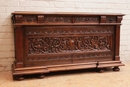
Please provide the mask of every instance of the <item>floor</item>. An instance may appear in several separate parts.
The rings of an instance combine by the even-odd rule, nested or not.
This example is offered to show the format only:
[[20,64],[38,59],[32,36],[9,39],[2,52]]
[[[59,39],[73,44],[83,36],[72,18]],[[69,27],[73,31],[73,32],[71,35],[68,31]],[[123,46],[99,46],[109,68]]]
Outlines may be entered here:
[[128,62],[124,62],[125,66],[121,66],[120,69],[122,69],[118,72],[115,72],[110,69],[107,69],[104,73],[100,73],[96,72],[93,70],[84,70],[74,71],[66,72],[52,73],[47,75],[44,79],[30,78],[26,78],[25,80],[21,81],[13,81],[12,78],[11,71],[5,72],[0,72],[0,87],[130,87],[130,61],[126,61]]

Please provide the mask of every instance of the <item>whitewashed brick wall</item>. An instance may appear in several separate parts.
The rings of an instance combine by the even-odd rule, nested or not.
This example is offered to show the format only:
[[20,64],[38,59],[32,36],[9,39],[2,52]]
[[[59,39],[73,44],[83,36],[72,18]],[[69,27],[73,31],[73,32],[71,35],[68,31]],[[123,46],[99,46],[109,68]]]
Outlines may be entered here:
[[124,61],[130,60],[130,21],[130,0],[0,0],[0,71],[9,70],[11,70],[11,65],[15,59],[14,58],[14,44],[13,29],[11,23],[11,13],[15,11],[34,11],[53,12],[103,12],[118,13],[122,13],[127,14],[124,16],[124,20],[122,21],[123,25],[121,27],[121,41],[120,52],[121,60]]

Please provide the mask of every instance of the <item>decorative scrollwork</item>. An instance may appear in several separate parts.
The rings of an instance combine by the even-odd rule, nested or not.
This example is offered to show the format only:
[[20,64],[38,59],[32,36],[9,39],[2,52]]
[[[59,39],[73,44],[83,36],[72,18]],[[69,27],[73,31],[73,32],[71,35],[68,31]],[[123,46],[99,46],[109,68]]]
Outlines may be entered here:
[[74,17],[74,22],[77,23],[81,23],[79,22],[86,23],[99,23],[99,17],[95,17],[95,16],[90,17],[86,16],[88,17],[84,16],[86,17]]
[[27,23],[33,22],[37,22],[37,17],[35,16],[23,16],[23,22],[29,22]]
[[58,52],[62,53],[67,52],[88,51],[103,50],[110,50],[111,38],[111,36],[81,36],[83,37],[79,36],[81,37],[50,37],[34,38],[30,38],[28,39],[29,43],[28,44],[29,54],[35,54],[50,53],[60,53]]
[[107,17],[106,18],[106,23],[116,23],[116,16],[109,16]]
[[44,29],[34,29],[36,30],[32,29],[27,29],[26,31],[26,35],[46,35],[51,34],[49,35],[54,34],[84,34],[97,33],[101,33],[99,34],[104,33],[109,33],[113,34],[114,32],[114,30],[112,29],[102,28],[104,29],[81,29],[83,28],[79,29],[69,30],[63,29],[59,29],[61,30],[57,29],[52,30]]
[[27,58],[27,61],[31,61],[29,62],[34,61],[47,61],[60,60],[58,61],[62,60],[66,60],[79,59],[93,58],[97,58],[101,57],[99,58],[107,57],[111,57],[112,55],[112,53],[92,53],[90,54],[84,53],[80,54],[73,54],[69,55],[65,54],[67,55],[64,55],[60,56],[62,55],[58,56],[51,56],[37,57],[33,57]]
[[51,16],[45,16],[44,21],[46,23],[71,23],[71,17],[58,16],[53,16],[55,17]]

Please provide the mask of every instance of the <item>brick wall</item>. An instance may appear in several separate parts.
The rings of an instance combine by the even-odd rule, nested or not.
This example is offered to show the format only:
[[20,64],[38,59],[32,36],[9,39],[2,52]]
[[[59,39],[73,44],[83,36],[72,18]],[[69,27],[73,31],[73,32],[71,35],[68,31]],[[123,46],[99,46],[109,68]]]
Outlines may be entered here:
[[130,45],[129,47],[130,41],[130,4],[130,0],[0,0],[0,71],[7,70],[11,70],[11,64],[13,63],[14,59],[14,44],[13,29],[11,23],[11,13],[15,11],[34,11],[53,12],[103,12],[118,13],[122,13],[127,14],[124,16],[124,20],[122,21],[123,25],[121,27],[121,43],[120,52],[121,60],[124,61],[130,60]]

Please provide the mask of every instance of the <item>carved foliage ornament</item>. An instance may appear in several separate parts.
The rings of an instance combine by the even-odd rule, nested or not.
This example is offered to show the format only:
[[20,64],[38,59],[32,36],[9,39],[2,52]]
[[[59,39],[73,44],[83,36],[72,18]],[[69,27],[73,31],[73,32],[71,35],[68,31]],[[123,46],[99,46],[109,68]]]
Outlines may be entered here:
[[30,22],[28,23],[33,22],[37,22],[37,17],[35,16],[23,16],[23,22]]
[[112,29],[105,29],[107,28],[99,29],[81,29],[83,28],[79,29],[69,30],[63,29],[59,29],[61,30],[57,29],[52,30],[42,29],[36,29],[38,30],[31,29],[27,29],[26,31],[26,35],[46,35],[51,34],[49,35],[54,34],[84,34],[97,33],[101,33],[99,34],[104,33],[109,33],[113,34],[114,32],[114,30]]
[[116,18],[117,20],[116,16],[107,16],[106,19],[106,23],[116,23]]
[[46,56],[42,57],[35,57],[27,58],[27,61],[31,61],[29,62],[34,61],[46,61],[59,60],[67,60],[76,59],[80,59],[93,58],[97,58],[101,57],[99,58],[106,57],[111,57],[112,55],[112,53],[99,53],[97,54],[93,53],[89,54],[86,53],[82,54],[78,54],[66,55],[68,54],[61,56],[48,56],[44,57]]
[[83,17],[74,17],[74,22],[77,23],[83,22],[86,23],[92,23],[90,22],[95,23],[99,23],[99,17],[92,17],[94,16],[90,17],[85,17],[87,16]]
[[45,16],[44,21],[46,23],[71,23],[71,17],[58,16]]
[[83,36],[81,37],[50,37],[34,38],[28,38],[28,50],[29,54],[36,54],[51,53],[57,53],[61,52],[59,53],[70,52],[74,52],[87,51],[106,50],[110,50],[110,46],[111,42],[110,43],[111,39],[111,36]]

